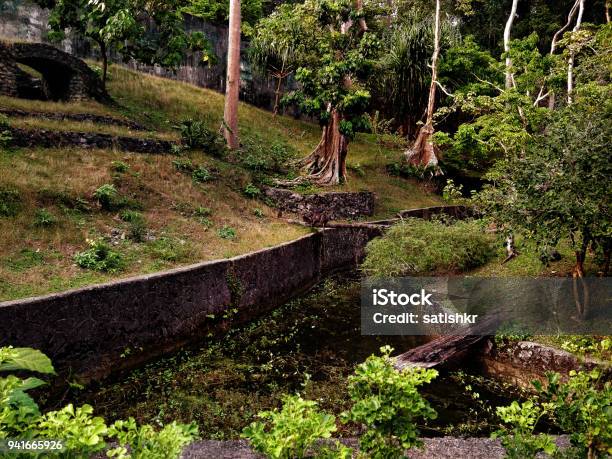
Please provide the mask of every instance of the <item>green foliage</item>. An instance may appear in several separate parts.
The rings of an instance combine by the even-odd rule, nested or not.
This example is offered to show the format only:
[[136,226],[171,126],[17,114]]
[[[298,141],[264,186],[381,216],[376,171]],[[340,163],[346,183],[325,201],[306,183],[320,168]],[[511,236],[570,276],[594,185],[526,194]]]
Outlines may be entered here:
[[408,219],[391,227],[384,236],[373,240],[366,247],[366,257],[361,269],[368,275],[378,277],[396,277],[429,274],[444,274],[460,272],[482,265],[494,255],[491,236],[485,234],[478,221],[458,221],[450,224],[439,220]]
[[203,183],[209,181],[213,179],[213,177],[209,170],[203,166],[200,165],[193,170],[192,175],[192,180],[196,183]]
[[538,380],[533,382],[541,397],[550,407],[552,420],[564,431],[570,434],[571,444],[577,451],[580,457],[598,457],[612,454],[612,382],[602,380],[601,370],[596,369],[589,372],[582,372],[570,371],[568,381],[564,383],[560,383],[560,375],[556,373],[548,373],[548,383],[545,388]]
[[541,417],[546,414],[546,408],[550,408],[550,405],[541,406],[530,400],[521,403],[514,401],[508,406],[497,408],[497,413],[503,422],[510,425],[510,428],[505,428],[494,433],[492,438],[501,438],[501,441],[506,451],[506,457],[513,459],[534,459],[540,451],[552,456],[556,450],[556,446],[553,439],[549,435],[543,434],[534,435],[534,430]]
[[172,161],[173,166],[174,166],[177,171],[187,173],[191,173],[195,168],[192,162],[189,158],[179,158],[177,159]]
[[50,212],[43,208],[36,211],[35,218],[35,226],[47,227],[52,226],[57,223],[57,218]]
[[250,170],[258,172],[277,172],[281,173],[286,170],[288,161],[296,155],[295,150],[284,142],[276,140],[272,142],[265,142],[260,136],[254,136],[245,138],[238,157],[239,162],[245,167]]
[[103,210],[112,211],[116,210],[123,206],[124,201],[120,197],[119,193],[113,184],[104,184],[99,187],[95,190],[93,195],[100,205]]
[[[165,426],[158,433],[149,425],[138,426],[132,418],[127,421],[117,421],[108,428],[103,418],[94,416],[92,407],[88,405],[76,407],[71,404],[57,410],[41,414],[38,405],[26,392],[43,385],[46,382],[34,377],[29,377],[24,380],[10,373],[7,377],[0,377],[0,439],[11,438],[44,440],[49,439],[60,440],[64,449],[59,457],[91,457],[107,448],[107,441],[112,440],[119,445],[108,450],[106,456],[127,459],[157,459],[178,458],[183,448],[197,436],[197,428],[192,425],[181,425],[174,422]],[[4,347],[0,350],[0,372],[13,371],[23,372],[28,371],[49,375],[55,373],[49,358],[35,349]]]
[[[227,25],[229,16],[229,0],[191,0],[184,9],[184,11],[194,16],[199,17],[210,23],[221,25]],[[264,14],[264,6],[265,2],[261,0],[241,0],[241,28],[244,35],[249,36],[254,33],[254,27]]]
[[443,189],[443,193],[442,195],[444,200],[448,202],[461,202],[464,200],[463,191],[463,186],[460,184],[456,185],[452,179],[448,179],[446,184]]
[[265,217],[265,215],[262,209],[256,208],[254,210],[253,208],[253,213],[257,218],[261,218],[260,219]]
[[9,188],[0,188],[0,217],[10,217],[14,216],[18,214],[21,208],[21,197],[19,191],[15,189]]
[[223,139],[219,134],[212,131],[207,127],[205,122],[200,120],[188,119],[182,120],[178,127],[183,143],[188,147],[194,149],[203,149],[206,153],[216,157],[222,157],[225,153],[225,144]]
[[317,402],[302,399],[300,395],[284,396],[282,410],[277,410],[260,412],[258,416],[262,421],[253,422],[243,430],[242,436],[249,439],[255,450],[264,454],[270,458],[280,459],[303,458],[316,447],[319,440],[330,438],[333,432],[337,430],[334,416],[317,410]]
[[123,173],[127,172],[129,169],[129,165],[126,163],[122,161],[112,161],[111,163],[111,167],[114,172]]
[[144,217],[141,212],[130,210],[125,210],[120,213],[121,219],[129,224],[128,226],[129,230],[128,235],[130,239],[136,242],[143,242],[145,238],[147,229],[146,225],[146,221]]
[[604,359],[612,352],[612,339],[608,337],[585,336],[581,335],[569,335],[564,337],[564,339],[560,347],[569,352],[580,355],[589,355],[597,358]]
[[164,261],[175,262],[185,261],[190,255],[190,246],[183,240],[179,240],[169,237],[161,237],[148,244],[148,251],[153,257]]
[[113,250],[109,244],[102,239],[89,241],[89,248],[81,252],[76,253],[74,256],[75,263],[82,268],[105,272],[114,273],[118,272],[124,269],[125,263],[121,254]]
[[210,55],[210,46],[201,32],[186,33],[183,26],[182,0],[174,0],[152,4],[141,0],[116,0],[112,1],[94,0],[61,0],[50,2],[46,0],[36,0],[41,7],[52,7],[49,19],[50,38],[56,40],[64,40],[66,31],[83,36],[95,42],[99,47],[102,55],[108,56],[110,51],[119,52],[125,60],[131,58],[150,64],[156,64],[173,68],[180,64],[187,51],[203,51],[205,56]]
[[478,197],[478,201],[485,211],[501,225],[521,230],[544,253],[554,248],[564,239],[569,239],[574,250],[584,258],[590,244],[595,243],[605,247],[612,237],[612,223],[610,210],[609,178],[612,174],[612,164],[609,143],[612,133],[612,111],[609,97],[598,102],[588,99],[579,99],[570,107],[556,112],[544,131],[521,149],[509,151],[506,157],[498,162],[487,176],[491,182]]
[[217,233],[220,238],[225,239],[235,239],[237,235],[235,229],[226,225],[223,226],[223,227],[219,229]]
[[173,422],[165,426],[158,432],[149,425],[138,426],[132,417],[125,421],[116,421],[108,430],[110,438],[116,438],[120,445],[129,445],[129,450],[124,446],[117,447],[107,452],[108,457],[114,457],[120,459],[128,458],[135,459],[155,459],[178,458],[183,448],[197,438],[198,430],[194,424],[179,424]]
[[248,183],[245,187],[243,191],[244,195],[252,199],[259,197],[261,194],[261,190],[256,186],[252,183]]
[[[284,103],[295,103],[303,111],[319,118],[322,124],[326,124],[331,116],[328,108],[337,110],[341,116],[341,131],[350,138],[356,132],[367,127],[367,121],[364,116],[370,100],[370,93],[363,84],[374,67],[380,48],[380,3],[365,1],[359,11],[350,0],[307,0],[306,2],[293,6],[291,11],[286,10],[296,28],[284,32],[293,36],[287,38],[287,42],[298,39],[294,45],[309,52],[300,56],[295,75],[296,79],[301,85],[300,89],[287,95],[284,99]],[[360,19],[364,20],[368,27],[367,31],[361,31],[359,25]],[[349,20],[353,21],[344,33],[339,32]],[[345,84],[349,78],[352,84]]]
[[382,356],[371,356],[356,367],[355,374],[348,378],[348,391],[351,399],[354,403],[350,411],[343,413],[344,420],[363,424],[368,428],[360,439],[360,450],[374,458],[389,458],[402,457],[406,449],[421,445],[418,435],[417,422],[422,419],[434,419],[437,415],[435,411],[423,397],[418,393],[417,388],[423,384],[431,382],[438,374],[436,370],[417,368],[408,368],[401,371],[396,370],[390,356],[393,348],[386,346],[381,348]]

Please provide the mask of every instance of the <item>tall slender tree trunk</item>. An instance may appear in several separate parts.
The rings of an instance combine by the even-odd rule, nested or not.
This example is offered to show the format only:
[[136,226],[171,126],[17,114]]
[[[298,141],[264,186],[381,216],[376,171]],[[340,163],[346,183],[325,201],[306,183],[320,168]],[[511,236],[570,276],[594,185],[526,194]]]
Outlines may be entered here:
[[[554,55],[559,38],[561,38],[563,34],[570,26],[573,21],[581,0],[576,0],[570,11],[568,15],[568,19],[565,25],[555,33],[553,37],[551,42],[551,46],[550,55]],[[555,96],[553,91],[551,89],[549,99],[549,109],[553,111],[555,104]]]
[[511,30],[517,13],[518,0],[513,0],[510,14],[506,23],[504,31],[504,50],[506,54],[505,64],[506,68],[505,75],[505,85],[507,89],[513,87],[513,75],[511,71],[512,64],[512,60],[508,54],[510,50]]
[[[437,91],[437,80],[438,62],[440,50],[440,32],[441,4],[440,0],[436,0],[436,8],[434,28],[434,49],[432,57],[432,74],[428,100],[426,119],[425,123],[421,128],[413,145],[405,153],[406,158],[410,164],[421,166],[438,168],[438,161],[437,152],[433,142],[433,135],[435,131],[433,124],[433,117],[435,109],[435,103]],[[436,169],[436,173],[440,172]]]
[[238,107],[240,83],[240,47],[241,21],[240,0],[230,0],[230,10],[228,40],[227,70],[225,99],[223,132],[229,149],[233,150],[239,147],[238,130]]
[[[575,55],[574,51],[570,50],[570,55],[568,60],[567,83],[567,101],[568,105],[572,105],[573,101],[574,78],[573,73],[575,61]],[[584,0],[579,0],[578,16],[576,22],[576,24],[572,32],[574,33],[578,32],[581,26],[584,10]]]
[[107,74],[108,68],[108,53],[106,43],[102,40],[97,41],[99,47],[102,60],[102,84],[104,89],[106,89]]
[[611,5],[612,2],[610,0],[606,0],[605,5],[605,13],[606,23],[610,23],[611,17],[610,11]]

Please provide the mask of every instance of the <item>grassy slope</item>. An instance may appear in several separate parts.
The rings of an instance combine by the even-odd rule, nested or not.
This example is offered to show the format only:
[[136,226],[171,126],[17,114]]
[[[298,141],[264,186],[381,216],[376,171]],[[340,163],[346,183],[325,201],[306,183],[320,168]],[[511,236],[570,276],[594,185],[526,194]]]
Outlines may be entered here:
[[[0,189],[16,189],[20,195],[20,211],[15,217],[0,217],[0,300],[19,298],[164,269],[183,264],[232,256],[294,239],[309,230],[275,219],[275,211],[266,207],[262,202],[246,199],[240,192],[251,179],[248,171],[198,152],[188,153],[195,163],[216,171],[216,180],[196,185],[188,175],[177,172],[172,164],[173,156],[142,155],[115,151],[67,148],[63,149],[22,149],[14,151],[0,151]],[[121,107],[107,107],[93,102],[69,104],[0,98],[0,107],[28,110],[78,113],[85,112],[130,118],[140,122],[163,138],[173,138],[177,134],[171,127],[185,117],[204,118],[214,129],[219,126],[222,115],[223,97],[219,94],[189,85],[139,74],[113,67],[109,90]],[[357,166],[367,174],[351,173],[349,183],[341,189],[376,191],[379,199],[376,217],[387,216],[401,209],[439,203],[437,197],[429,195],[412,182],[387,176],[384,166],[402,153],[379,148],[371,136],[361,135],[350,145],[349,166]],[[258,137],[266,144],[280,139],[294,147],[297,155],[304,155],[317,144],[319,132],[318,126],[285,117],[274,117],[268,112],[244,104],[240,106],[241,137]],[[121,235],[129,231],[129,225],[120,219],[117,212],[101,212],[92,196],[95,189],[104,183],[113,183],[122,194],[139,204],[155,241],[137,243],[121,239]],[[127,267],[123,272],[113,275],[83,270],[74,264],[73,255],[87,247],[86,239],[112,236],[120,235],[115,237],[116,247],[127,259]],[[29,126],[119,132],[125,129],[84,123],[59,123],[46,120],[28,119]],[[54,216],[57,222],[49,227],[36,226],[37,212],[44,208]],[[204,226],[194,212],[198,206],[212,209],[211,227]],[[219,238],[218,231],[225,226],[234,228],[238,236],[233,240]],[[112,161],[122,161],[130,165],[126,173],[113,172]],[[254,208],[263,209],[264,218],[254,216]],[[90,210],[79,208],[78,199],[87,204]]]

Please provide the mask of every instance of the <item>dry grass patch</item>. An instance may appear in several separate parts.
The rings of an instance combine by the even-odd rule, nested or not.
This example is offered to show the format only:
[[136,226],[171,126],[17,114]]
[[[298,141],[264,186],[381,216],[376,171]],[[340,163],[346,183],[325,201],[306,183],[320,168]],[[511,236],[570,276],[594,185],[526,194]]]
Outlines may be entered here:
[[7,109],[14,109],[31,112],[52,113],[60,113],[73,114],[88,113],[103,116],[119,116],[116,112],[109,107],[94,101],[64,102],[45,101],[37,100],[22,99],[5,96],[0,96],[0,108]]

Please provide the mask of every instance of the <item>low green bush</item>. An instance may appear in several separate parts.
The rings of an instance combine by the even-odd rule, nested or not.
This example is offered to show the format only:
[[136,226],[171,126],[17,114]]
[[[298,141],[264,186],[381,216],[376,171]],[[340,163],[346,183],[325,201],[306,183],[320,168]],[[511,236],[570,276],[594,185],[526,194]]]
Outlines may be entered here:
[[111,164],[111,169],[115,172],[120,173],[124,173],[128,171],[130,166],[126,163],[122,161],[112,161]]
[[110,245],[101,239],[89,241],[89,248],[74,255],[74,259],[77,265],[83,268],[97,271],[113,273],[121,271],[125,267],[125,263],[121,254],[113,250]]
[[450,224],[439,220],[408,219],[391,227],[383,237],[372,240],[366,247],[366,258],[361,268],[367,275],[375,277],[396,277],[416,275],[437,275],[460,272],[480,266],[489,260],[495,253],[492,236],[485,233],[477,221],[458,221]]
[[417,368],[407,368],[401,371],[396,370],[390,356],[392,348],[388,346],[381,347],[382,356],[373,355],[357,366],[354,375],[350,376],[348,382],[348,391],[353,404],[352,408],[343,414],[344,421],[350,421],[365,425],[367,429],[359,439],[360,451],[374,458],[402,458],[406,449],[423,444],[418,437],[417,421],[437,418],[437,413],[419,393],[417,387],[430,382],[438,375],[436,370]]
[[10,188],[0,188],[0,217],[10,217],[14,216],[18,214],[21,208],[21,196],[18,190]]
[[192,173],[192,180],[196,183],[203,183],[212,180],[213,177],[209,170],[203,166],[199,166],[193,170]]
[[235,239],[236,237],[236,233],[235,229],[226,225],[223,226],[223,227],[219,229],[217,233],[220,238],[225,239]]
[[191,173],[195,168],[192,162],[189,158],[179,158],[177,159],[172,161],[173,166],[174,166],[177,171],[187,173]]
[[52,226],[57,223],[57,218],[47,210],[43,208],[36,211],[35,218],[35,226],[46,227]]
[[116,210],[124,206],[124,201],[121,197],[119,193],[113,184],[104,184],[99,187],[95,190],[93,195],[100,205],[103,210],[112,211]]
[[180,241],[171,237],[161,237],[148,244],[148,251],[154,258],[165,261],[172,262],[178,262],[183,261],[189,258],[191,247],[184,241]]
[[242,436],[249,439],[254,449],[269,458],[280,459],[304,458],[307,454],[316,457],[351,457],[350,449],[337,443],[333,446],[321,445],[320,440],[329,438],[337,429],[333,415],[319,411],[315,401],[305,400],[299,395],[284,396],[282,410],[262,411],[257,415],[262,421],[253,422],[243,430]]
[[203,149],[207,153],[216,157],[222,157],[225,153],[226,149],[224,140],[219,134],[207,128],[206,124],[202,120],[186,119],[179,124],[178,128],[181,135],[182,141],[187,147],[192,149],[199,148]]
[[124,221],[128,223],[128,237],[135,242],[143,242],[145,239],[147,228],[146,221],[144,217],[140,212],[132,210],[125,210],[120,213],[120,218]]
[[283,172],[287,167],[289,160],[295,157],[296,153],[294,149],[288,145],[279,141],[275,141],[270,144],[256,135],[255,137],[245,138],[238,157],[240,164],[250,170],[258,172]]
[[252,183],[248,183],[244,189],[243,191],[244,195],[252,199],[259,197],[261,194],[261,190],[256,186]]
[[[106,452],[105,456],[124,459],[167,459],[178,458],[183,448],[197,437],[198,431],[194,424],[183,425],[173,422],[156,431],[152,426],[146,425],[138,426],[133,418],[126,421],[117,421],[108,427],[103,418],[94,416],[92,407],[88,405],[77,407],[69,404],[57,410],[41,413],[38,404],[27,392],[47,384],[41,378],[31,376],[26,378],[21,374],[38,373],[42,377],[56,374],[49,358],[37,350],[25,348],[1,347],[0,352],[0,374],[10,372],[7,376],[0,377],[0,439],[13,438],[28,440],[58,440],[62,442],[63,451],[55,455],[44,455],[44,457],[88,458]],[[34,457],[30,453],[26,457]],[[10,457],[23,457],[18,455]]]
[[557,449],[553,439],[549,435],[543,434],[534,434],[534,431],[541,417],[546,414],[546,408],[539,405],[530,400],[520,403],[514,400],[509,406],[501,407],[497,407],[497,413],[501,420],[509,426],[496,431],[492,436],[494,438],[499,438],[506,451],[506,457],[510,459],[535,459],[537,455],[541,452],[551,455],[556,452]]

